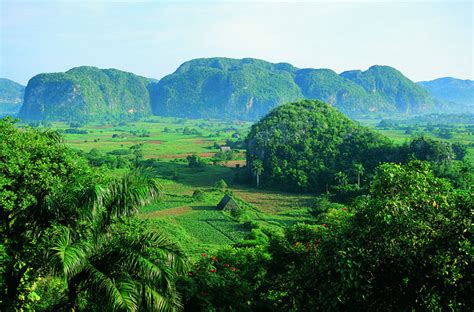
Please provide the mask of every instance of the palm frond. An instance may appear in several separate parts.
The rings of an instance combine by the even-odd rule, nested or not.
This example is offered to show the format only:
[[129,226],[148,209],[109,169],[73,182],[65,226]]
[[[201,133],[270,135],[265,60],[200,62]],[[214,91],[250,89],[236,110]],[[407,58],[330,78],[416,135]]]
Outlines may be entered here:
[[93,266],[88,267],[89,277],[89,282],[99,293],[103,293],[105,296],[103,299],[106,307],[107,307],[114,311],[137,311],[140,297],[139,292],[135,284],[128,278],[116,281]]
[[157,291],[153,287],[145,286],[143,290],[143,296],[146,302],[146,307],[148,311],[158,311],[162,312],[175,311],[181,310],[182,306],[180,298],[178,292],[169,292],[165,296]]
[[57,131],[49,128],[47,129],[41,130],[40,132],[42,136],[46,137],[54,143],[62,143],[63,141],[63,136]]
[[142,170],[135,170],[124,176],[109,183],[101,193],[98,201],[105,209],[109,217],[116,217],[129,216],[137,213],[140,207],[153,202],[161,198],[163,194],[161,185],[159,184],[157,180],[148,178],[143,172]]
[[88,261],[88,257],[90,250],[90,245],[86,242],[82,242],[74,243],[71,232],[68,228],[64,228],[61,234],[56,238],[52,248],[53,253],[51,257],[51,265],[56,275],[61,276],[67,279],[79,273],[86,265]]

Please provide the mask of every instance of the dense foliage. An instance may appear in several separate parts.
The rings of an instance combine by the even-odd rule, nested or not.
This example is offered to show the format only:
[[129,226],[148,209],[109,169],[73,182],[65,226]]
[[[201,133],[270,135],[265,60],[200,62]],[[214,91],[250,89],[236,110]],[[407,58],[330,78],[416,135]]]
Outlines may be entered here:
[[[247,138],[247,161],[249,173],[254,176],[256,182],[261,182],[268,187],[300,192],[331,192],[336,195],[336,200],[343,201],[353,198],[366,192],[369,180],[376,166],[385,162],[398,162],[407,163],[411,158],[431,162],[434,170],[440,177],[448,178],[456,187],[471,189],[473,168],[465,159],[468,147],[460,143],[452,143],[431,139],[421,135],[399,146],[395,145],[387,138],[367,128],[358,125],[330,106],[320,101],[304,101],[286,104],[274,110],[253,126]],[[378,126],[386,127],[386,123],[382,123]]]
[[[267,185],[294,191],[325,191],[335,184],[346,184],[349,180],[356,181],[360,164],[367,171],[371,171],[381,162],[390,160],[393,155],[393,147],[388,139],[372,131],[356,124],[334,108],[320,101],[304,101],[292,103],[281,106],[273,111],[252,127],[247,139],[247,160],[248,166],[253,172],[253,163],[260,160],[263,164],[263,169],[260,173],[262,182]],[[343,176],[343,172],[352,173],[351,177]]]
[[150,81],[143,77],[114,69],[101,69],[93,67],[84,66],[75,68],[63,73],[40,74],[30,79],[26,88],[24,103],[18,115],[23,119],[79,120],[104,115],[123,115],[146,114],[150,113],[150,102],[149,93]]
[[24,92],[25,88],[24,86],[17,83],[8,79],[0,78],[0,116],[9,114],[12,115],[16,115],[20,108],[23,101]]
[[[119,178],[107,179],[91,168],[86,161],[61,143],[61,136],[54,131],[28,128],[18,130],[11,119],[0,120],[0,309],[4,311],[29,310],[88,310],[95,305],[101,310],[174,310],[181,305],[178,294],[174,288],[176,274],[185,268],[184,257],[179,247],[161,233],[149,227],[143,222],[130,220],[141,206],[151,203],[161,195],[161,188],[154,179],[150,179],[142,172],[131,172]],[[52,287],[56,290],[48,291]]]
[[468,311],[473,307],[472,234],[471,219],[474,199],[471,193],[455,190],[447,181],[434,176],[427,163],[413,162],[408,165],[385,164],[378,167],[368,195],[360,198],[351,206],[334,205],[320,200],[314,215],[314,224],[300,224],[287,228],[284,235],[256,228],[249,239],[231,249],[224,249],[213,254],[201,253],[201,259],[189,273],[181,285],[187,310],[291,311]]

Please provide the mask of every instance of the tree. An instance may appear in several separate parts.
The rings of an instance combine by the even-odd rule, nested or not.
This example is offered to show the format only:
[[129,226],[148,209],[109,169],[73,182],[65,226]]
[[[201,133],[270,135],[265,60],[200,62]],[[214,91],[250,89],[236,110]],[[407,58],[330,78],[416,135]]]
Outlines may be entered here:
[[71,311],[76,311],[78,307],[78,300],[81,296],[87,300],[89,305],[93,303],[101,309],[107,309],[119,311],[171,311],[178,310],[181,304],[180,299],[174,285],[177,273],[185,270],[184,256],[180,248],[163,234],[150,229],[144,222],[135,220],[125,222],[111,222],[107,231],[91,227],[87,232],[73,233],[68,228],[61,228],[52,250],[51,261],[55,274],[65,279],[67,283],[67,301],[66,308]]
[[474,303],[472,296],[472,214],[474,200],[472,192],[454,190],[446,180],[435,177],[426,162],[413,162],[407,165],[387,164],[380,165],[372,182],[369,195],[358,198],[351,209],[333,209],[321,225],[298,225],[287,230],[284,238],[278,237],[269,242],[273,260],[269,270],[269,292],[278,297],[278,308],[285,310],[331,311],[360,310],[366,311],[421,310],[437,311],[450,310],[461,311],[470,310]]
[[130,147],[134,156],[134,162],[136,167],[138,166],[140,161],[144,159],[143,149],[142,151],[143,144],[137,144]]
[[260,177],[264,170],[263,164],[261,160],[260,159],[256,159],[252,161],[252,171],[256,179],[257,188],[259,187],[260,183]]
[[449,143],[435,140],[421,136],[422,137],[415,138],[410,144],[409,148],[411,153],[419,160],[424,160],[436,162],[446,162],[454,159],[455,156],[452,148]]
[[20,131],[15,126],[12,118],[0,119],[0,235],[5,255],[3,263],[4,268],[2,276],[3,283],[0,295],[0,309],[8,311],[22,308],[26,300],[20,300],[20,286],[26,273],[33,280],[44,263],[41,256],[45,247],[44,243],[45,233],[55,225],[74,226],[80,211],[77,200],[83,192],[92,188],[94,184],[100,181],[100,177],[94,174],[86,162],[62,144],[62,138],[58,133],[50,130],[33,129],[28,127]]
[[364,173],[364,169],[363,165],[359,163],[355,163],[354,166],[354,171],[356,172],[357,176],[357,183],[359,189],[361,185],[361,177]]
[[191,168],[202,168],[206,166],[206,164],[198,155],[194,154],[190,155],[189,154],[186,158],[188,162],[188,166]]
[[99,306],[104,306],[104,299],[107,307],[117,310],[137,311],[139,307],[147,307],[151,311],[172,310],[179,307],[179,297],[174,289],[174,273],[184,269],[183,255],[180,249],[165,236],[146,227],[138,221],[132,222],[122,218],[136,215],[140,207],[159,198],[163,192],[155,180],[147,178],[141,171],[135,171],[109,183],[106,187],[99,187],[85,195],[82,199],[85,210],[93,213],[83,215],[82,226],[72,230],[66,227],[59,227],[51,249],[51,264],[54,273],[67,281],[67,308],[72,311],[77,310],[79,294],[95,294],[88,300],[95,301],[99,300]]
[[338,172],[335,174],[335,178],[339,185],[343,187],[347,186],[348,182],[348,177],[346,173],[342,172]]

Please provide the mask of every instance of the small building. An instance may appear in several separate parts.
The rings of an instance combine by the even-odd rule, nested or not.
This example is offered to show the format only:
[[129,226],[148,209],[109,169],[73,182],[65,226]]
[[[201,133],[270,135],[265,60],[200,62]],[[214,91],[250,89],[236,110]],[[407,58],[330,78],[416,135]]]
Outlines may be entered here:
[[222,199],[217,205],[217,209],[230,212],[238,210],[239,208],[238,204],[235,201],[232,197],[226,194]]
[[221,152],[226,152],[231,151],[231,147],[227,146],[221,146],[220,149]]
[[238,133],[234,133],[233,135],[232,133],[232,138],[240,139],[238,138],[240,138],[240,134]]

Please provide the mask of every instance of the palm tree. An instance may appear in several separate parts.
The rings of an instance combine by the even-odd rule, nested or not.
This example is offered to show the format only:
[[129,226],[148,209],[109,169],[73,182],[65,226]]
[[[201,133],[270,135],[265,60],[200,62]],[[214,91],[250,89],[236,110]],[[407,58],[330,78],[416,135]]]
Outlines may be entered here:
[[354,164],[354,171],[356,172],[357,176],[357,182],[358,188],[360,188],[361,182],[361,177],[364,173],[364,168],[362,164],[358,163]]
[[59,228],[51,252],[51,264],[54,274],[63,278],[67,286],[67,309],[75,312],[78,307],[78,298],[81,294],[93,301],[100,300],[99,304],[104,310],[127,311],[147,310],[152,311],[172,311],[180,308],[180,298],[174,286],[175,274],[185,270],[185,258],[180,248],[163,234],[152,230],[145,226],[143,221],[123,217],[135,215],[140,207],[158,198],[162,192],[156,181],[147,178],[139,172],[132,173],[114,181],[104,188],[98,187],[85,191],[81,200],[87,213],[84,219],[84,225],[79,231],[73,231],[65,227]]
[[256,177],[257,188],[259,187],[260,181],[260,176],[263,172],[264,169],[262,161],[258,159],[256,159],[252,161],[252,171],[253,173]]

